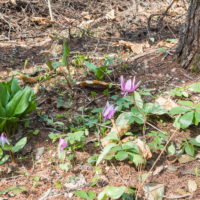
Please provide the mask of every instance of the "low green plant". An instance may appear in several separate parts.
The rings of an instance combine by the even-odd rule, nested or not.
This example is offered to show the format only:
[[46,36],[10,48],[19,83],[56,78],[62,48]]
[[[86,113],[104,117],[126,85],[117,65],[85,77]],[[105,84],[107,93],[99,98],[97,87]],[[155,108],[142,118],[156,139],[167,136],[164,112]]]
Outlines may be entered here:
[[18,123],[24,119],[25,119],[26,115],[36,109],[36,102],[34,99],[34,92],[32,88],[28,87],[22,88],[18,85],[18,81],[15,79],[11,79],[10,81],[4,82],[0,82],[0,130],[1,132],[5,132],[8,136],[15,133]]
[[110,66],[114,64],[116,60],[117,61],[122,62],[122,60],[116,57],[105,56],[104,59],[104,64],[100,66],[97,66],[87,61],[84,62],[84,63],[88,68],[90,71],[94,73],[97,79],[101,80],[106,76],[107,76],[111,73],[112,73],[113,70],[110,70],[109,67]]
[[74,192],[74,194],[82,199],[89,200],[97,199],[96,198],[96,193],[92,191],[90,191],[86,192],[82,190],[78,190]]
[[165,144],[168,138],[168,135],[167,137],[166,133],[161,132],[157,131],[152,131],[147,134],[147,135],[151,141],[147,143],[152,151],[156,151],[164,148],[164,144]]
[[134,200],[136,198],[135,195],[135,189],[133,189],[129,187],[122,186],[120,187],[108,186],[101,192],[100,192],[97,198],[99,200],[105,200],[109,198],[114,199],[130,200]]
[[175,116],[175,119],[174,126],[179,129],[185,129],[194,124],[195,125],[197,126],[199,124],[200,120],[200,103],[196,104],[191,101],[179,100],[181,101],[178,101],[179,106],[175,107],[170,110],[169,114],[171,114],[171,116]]

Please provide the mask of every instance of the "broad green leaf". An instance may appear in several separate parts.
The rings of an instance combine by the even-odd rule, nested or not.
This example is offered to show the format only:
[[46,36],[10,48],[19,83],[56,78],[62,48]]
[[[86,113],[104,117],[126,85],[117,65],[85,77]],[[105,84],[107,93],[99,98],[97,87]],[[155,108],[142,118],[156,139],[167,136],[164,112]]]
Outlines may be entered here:
[[88,196],[90,200],[92,200],[96,198],[96,193],[92,191],[88,191]]
[[125,151],[120,151],[115,155],[115,159],[121,161],[122,161],[128,158],[128,153]]
[[17,79],[16,81],[16,79],[12,79],[11,84],[11,97],[12,97],[19,91],[23,89],[19,86]]
[[97,68],[97,66],[87,61],[84,62],[84,63],[91,71],[96,72]]
[[31,102],[31,98],[33,95],[33,90],[30,88],[28,87],[23,90],[23,94],[14,111],[14,115],[16,115],[23,114],[29,106],[30,100]]
[[78,190],[74,192],[76,196],[78,196],[83,199],[87,199],[85,200],[89,199],[87,192],[80,190]]
[[164,108],[158,104],[148,103],[145,104],[143,109],[146,114],[150,113],[158,115],[161,115],[166,113],[168,112],[164,109],[166,108]]
[[19,90],[9,102],[6,106],[6,113],[7,117],[15,116],[14,115],[14,113],[16,108],[20,101],[23,94],[23,93],[22,89],[20,92]]
[[111,140],[115,141],[119,141],[118,134],[117,132],[110,132],[101,140],[102,142]]
[[112,186],[108,186],[105,188],[105,192],[109,198],[110,197],[112,199],[118,199],[122,196],[126,189],[126,188],[125,186],[117,187]]
[[[129,188],[127,188],[123,186],[121,187],[108,186],[100,193],[99,194],[97,200],[107,200],[108,198],[111,199],[109,198],[114,199],[119,199],[121,196],[122,198],[125,193],[125,191]],[[126,200],[124,198],[122,199]]]
[[63,48],[62,63],[65,67],[66,66],[68,65],[68,60],[67,60],[70,55],[70,53],[68,45],[66,41],[64,41]]
[[142,109],[143,107],[143,101],[140,95],[136,90],[134,93],[135,104],[138,108]]
[[172,108],[169,113],[170,114],[172,115],[181,114],[189,111],[193,109],[191,108],[190,108],[182,106],[178,106],[173,108]]
[[117,145],[118,144],[112,143],[110,143],[106,145],[101,153],[98,158],[96,164],[97,165],[101,162],[110,151],[111,149]]
[[3,151],[1,147],[0,148],[0,159],[1,159],[3,155]]
[[142,157],[141,155],[133,153],[129,153],[129,157],[132,162],[134,163],[136,167],[141,164],[144,164],[145,162],[145,161]]
[[195,83],[193,84],[189,87],[189,88],[193,90],[195,92],[200,92],[200,83]]
[[193,146],[194,145],[188,144],[187,143],[184,147],[186,153],[191,156],[193,157],[195,154],[195,150]]
[[173,155],[176,153],[176,149],[173,143],[167,148],[167,150],[168,154]]
[[185,105],[185,106],[192,107],[193,106],[193,102],[191,101],[185,101],[182,100],[178,101],[178,104]]
[[199,124],[200,120],[200,111],[197,111],[196,109],[195,114],[195,125],[197,126]]
[[15,153],[22,149],[26,144],[27,142],[27,137],[25,137],[21,139],[15,144],[16,145],[12,148],[12,152]]
[[125,112],[121,113],[117,118],[116,121],[116,125],[122,128],[128,127],[127,126],[129,123],[130,118],[132,118],[133,114],[130,112]]
[[9,157],[9,155],[5,155],[0,161],[0,165],[1,165],[8,161]]
[[181,124],[181,128],[185,129],[186,128],[190,126],[192,124],[194,116],[194,111],[190,111],[192,112],[189,112],[185,114],[180,117],[179,122]]
[[123,150],[128,151],[134,152],[135,153],[139,153],[140,151],[137,145],[131,141],[127,141],[129,142],[124,143],[121,145]]
[[6,87],[4,83],[2,82],[0,82],[0,102],[3,107],[5,107],[9,100],[10,96],[9,92]]

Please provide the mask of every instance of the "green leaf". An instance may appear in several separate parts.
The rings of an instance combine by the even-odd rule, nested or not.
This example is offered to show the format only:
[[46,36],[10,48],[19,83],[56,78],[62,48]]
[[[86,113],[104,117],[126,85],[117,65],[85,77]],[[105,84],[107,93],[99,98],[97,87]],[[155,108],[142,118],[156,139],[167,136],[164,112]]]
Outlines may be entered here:
[[129,123],[130,118],[134,117],[133,116],[132,112],[125,112],[121,113],[117,118],[116,121],[116,125],[122,128],[128,127],[127,126]]
[[23,93],[22,89],[20,92],[19,90],[9,102],[6,106],[6,115],[9,117],[14,116],[14,113],[17,106],[20,101],[23,94]]
[[181,128],[184,129],[188,127],[192,124],[194,116],[194,111],[190,111],[192,112],[189,112],[185,114],[180,117],[179,122],[181,124]]
[[29,102],[30,102],[33,95],[33,90],[31,88],[27,87],[23,90],[23,94],[15,109],[14,114],[14,115],[18,115],[24,113],[28,107],[29,106]]
[[189,111],[193,109],[191,108],[190,108],[182,106],[178,106],[173,108],[172,108],[169,113],[170,114],[172,115],[181,114]]
[[1,147],[0,150],[0,160],[3,156],[3,151]]
[[0,98],[0,104],[4,107],[5,107],[9,100],[10,96],[8,89],[6,87],[4,82],[0,82],[0,95],[1,93]]
[[62,63],[65,67],[66,66],[68,65],[68,60],[67,60],[70,55],[70,53],[68,45],[66,41],[64,41],[63,48]]
[[134,93],[135,104],[138,108],[142,109],[143,107],[143,101],[140,95],[136,90]]
[[12,149],[12,152],[15,153],[22,149],[26,144],[27,142],[27,137],[24,137],[18,141]]
[[175,154],[176,150],[175,145],[172,143],[167,149],[168,154],[173,155]]
[[122,161],[128,158],[128,153],[125,151],[120,151],[115,155],[115,159],[121,161]]
[[69,163],[62,163],[64,164],[59,164],[59,167],[64,171],[68,171],[70,166],[69,167]]
[[199,124],[200,120],[200,111],[197,111],[196,109],[195,114],[195,125],[197,126]]
[[83,199],[89,199],[87,192],[80,190],[78,190],[74,192],[76,196],[78,196]]
[[164,108],[158,104],[148,103],[147,103],[145,104],[143,109],[146,114],[150,113],[158,115],[162,115],[168,112],[164,109],[166,108]]
[[111,140],[115,141],[119,141],[118,134],[117,132],[110,132],[101,140],[102,142]]
[[192,84],[189,88],[195,92],[200,92],[200,83],[196,83]]
[[191,156],[193,157],[195,155],[195,151],[194,146],[190,144],[186,144],[184,147],[186,153]]
[[185,101],[182,100],[178,101],[178,104],[185,105],[185,106],[192,107],[193,106],[193,102],[191,101]]
[[18,80],[14,79],[12,79],[11,84],[11,97],[12,97],[19,91],[23,89],[18,85]]
[[137,166],[145,163],[145,161],[141,155],[134,153],[129,153],[129,159],[135,164],[136,168]]
[[92,200],[96,198],[96,193],[92,191],[88,191],[88,196],[90,200]]
[[117,187],[111,186],[107,186],[105,190],[105,192],[110,198],[114,199],[118,199],[122,196],[126,189],[126,187],[125,186]]
[[9,155],[5,155],[0,161],[0,165],[1,165],[8,161],[9,157]]
[[110,143],[106,145],[101,153],[98,158],[96,164],[97,165],[101,162],[110,151],[113,147],[118,146],[114,143]]

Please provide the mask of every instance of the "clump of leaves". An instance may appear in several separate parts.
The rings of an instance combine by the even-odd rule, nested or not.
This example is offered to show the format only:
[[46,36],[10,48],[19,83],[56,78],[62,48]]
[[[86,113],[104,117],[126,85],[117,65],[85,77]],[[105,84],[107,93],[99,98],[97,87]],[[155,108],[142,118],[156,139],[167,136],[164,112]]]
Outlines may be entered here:
[[34,99],[34,93],[33,89],[27,86],[28,87],[22,88],[20,87],[17,80],[15,79],[11,79],[10,81],[6,82],[0,82],[0,130],[1,132],[5,132],[8,136],[14,133],[20,120],[24,119],[27,114],[35,110],[36,108],[36,102]]

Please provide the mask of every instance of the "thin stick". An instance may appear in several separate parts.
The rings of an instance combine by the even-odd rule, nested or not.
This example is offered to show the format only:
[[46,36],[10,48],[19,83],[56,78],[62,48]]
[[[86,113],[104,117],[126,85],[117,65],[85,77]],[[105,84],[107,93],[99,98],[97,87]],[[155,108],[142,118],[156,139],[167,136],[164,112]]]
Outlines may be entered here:
[[49,12],[51,20],[52,21],[53,21],[53,17],[51,4],[51,0],[48,0],[48,4]]

